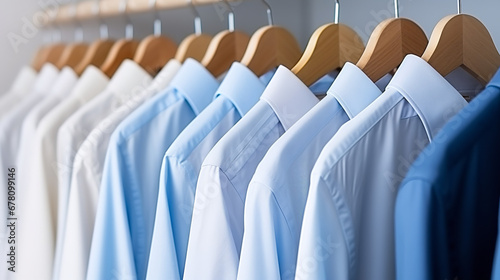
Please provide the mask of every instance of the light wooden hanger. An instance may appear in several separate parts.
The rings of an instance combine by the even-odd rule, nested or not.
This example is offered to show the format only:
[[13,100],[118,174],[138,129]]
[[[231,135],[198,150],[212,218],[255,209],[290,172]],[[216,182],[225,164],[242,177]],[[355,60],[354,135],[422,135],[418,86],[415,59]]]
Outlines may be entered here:
[[459,67],[463,66],[468,72],[479,80],[483,85],[487,84],[500,67],[500,55],[486,27],[477,19],[472,16],[461,13],[461,2],[458,0],[458,14],[445,17],[437,24],[432,33],[429,44],[422,57],[426,61],[444,77]]
[[234,30],[234,12],[226,0],[222,0],[227,6],[230,11],[228,15],[229,23],[229,30],[226,30],[219,33],[212,39],[206,53],[201,62],[215,77],[219,76],[229,69],[229,68],[234,61],[240,61],[244,54],[249,42],[250,38],[246,33]]
[[188,58],[192,58],[198,61],[202,60],[205,54],[212,39],[212,36],[202,33],[201,18],[199,14],[193,4],[192,0],[188,0],[190,4],[191,9],[194,15],[194,19],[195,33],[190,35],[183,40],[180,44],[175,55],[175,59],[182,63]]
[[378,25],[370,36],[367,46],[357,65],[372,81],[377,81],[385,75],[397,68],[408,54],[414,54],[420,56],[424,51],[427,45],[428,40],[423,30],[414,22],[408,19],[403,18],[399,18],[399,13],[398,0],[395,0],[395,18],[385,20]]
[[78,2],[74,1],[73,10],[74,21],[79,26],[75,30],[75,40],[77,43],[70,44],[65,48],[60,57],[56,63],[55,66],[61,69],[66,66],[70,67],[75,69],[77,65],[81,62],[86,53],[88,49],[88,45],[83,42],[83,29],[79,22],[76,18],[77,7],[77,3]]
[[134,56],[139,45],[139,42],[133,40],[133,33],[134,29],[132,23],[127,15],[127,10],[128,0],[122,0],[120,3],[120,9],[127,19],[125,39],[118,40],[112,47],[107,57],[103,63],[100,68],[102,72],[111,78],[122,63],[126,59],[133,59]]
[[289,68],[294,66],[300,58],[302,54],[300,47],[294,36],[287,29],[273,25],[272,11],[268,3],[264,0],[261,1],[267,6],[268,22],[268,26],[263,27],[256,31],[251,38],[245,53],[241,61],[242,64],[246,66],[258,76],[261,76],[277,66],[282,65]]
[[[154,24],[154,34],[143,39],[140,43],[137,49],[133,60],[141,66],[152,75],[155,76],[167,62],[175,56],[177,49],[177,44],[170,39],[161,35],[161,21],[157,14]],[[156,0],[152,0],[152,7],[156,14]]]
[[100,16],[100,5],[99,0],[95,0],[94,10],[95,8],[94,16],[97,16],[101,20],[100,27],[100,39],[91,44],[88,49],[85,55],[78,65],[75,68],[75,72],[79,75],[81,75],[89,65],[93,65],[97,67],[100,67],[106,59],[111,49],[115,42],[108,39],[108,25],[104,24]]
[[342,67],[348,61],[353,62],[358,60],[364,49],[364,45],[359,35],[348,26],[338,23],[339,19],[339,2],[335,1],[336,6],[335,23],[323,25],[314,32],[309,42],[303,55],[297,64],[292,68],[292,72],[305,84],[309,86],[325,75],[334,70]]

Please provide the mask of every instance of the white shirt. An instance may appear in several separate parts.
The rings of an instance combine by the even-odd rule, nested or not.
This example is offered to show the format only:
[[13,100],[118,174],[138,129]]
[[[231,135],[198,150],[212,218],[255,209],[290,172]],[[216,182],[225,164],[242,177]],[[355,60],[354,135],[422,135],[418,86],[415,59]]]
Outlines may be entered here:
[[[50,64],[45,64],[42,68],[38,76],[31,92],[10,112],[0,120],[0,151],[1,155],[0,166],[2,171],[12,167],[17,168],[17,154],[19,146],[21,133],[21,126],[26,116],[33,107],[41,101],[57,78],[59,72],[57,68]],[[0,217],[7,218],[7,192],[0,192],[1,205],[0,210]],[[7,243],[5,240],[6,228],[3,228],[0,232],[0,238],[2,251],[1,253],[3,256]],[[2,189],[7,190],[7,175],[3,171],[0,175]],[[15,210],[14,217],[19,217],[19,212]],[[16,186],[16,201],[17,199],[17,191],[19,191],[19,186]],[[19,253],[19,247],[16,245],[16,253]],[[0,273],[4,273],[7,269],[2,269]],[[5,263],[1,266],[4,268]]]
[[[89,66],[84,72],[79,80],[67,98],[49,113],[40,123],[35,140],[38,143],[49,143],[44,145],[50,145],[52,152],[51,158],[56,158],[56,148],[57,134],[60,127],[68,117],[93,98],[104,90],[110,79],[95,66]],[[56,244],[56,254],[55,263],[58,263],[57,252],[58,247]],[[59,231],[57,234],[57,241],[59,241]]]
[[5,94],[0,97],[0,119],[14,108],[15,108],[22,98],[29,93],[35,82],[37,77],[37,72],[30,67],[23,67],[17,76],[10,88]]
[[[232,279],[236,278],[243,234],[243,210],[247,187],[254,173],[257,166],[271,145],[288,129],[308,111],[319,102],[318,98],[290,71],[284,67],[279,67],[257,103],[231,130],[227,132],[208,154],[202,164],[197,185],[192,218],[186,263],[185,279],[196,279],[204,275],[204,279]],[[323,94],[331,84],[331,78],[324,87],[317,90]]]
[[[308,193],[310,173],[323,147],[335,134],[341,126],[353,118],[381,94],[381,90],[357,67],[347,62],[329,90],[327,96],[323,99],[286,132],[283,136],[274,143],[258,166],[248,188],[245,204],[244,225],[244,234],[238,274],[238,279],[293,279],[294,275],[303,213]],[[386,88],[384,83],[381,88]]]
[[311,174],[311,184],[305,210],[300,240],[296,279],[395,279],[394,205],[398,188],[411,164],[448,120],[467,104],[463,97],[438,73],[422,59],[412,54],[406,57],[383,94],[355,118],[342,127],[322,151]]
[[61,273],[55,279],[85,279],[89,256],[100,184],[101,184],[102,173],[106,152],[111,134],[121,121],[138,107],[161,90],[166,88],[181,66],[177,60],[170,60],[155,78],[151,84],[146,90],[136,93],[123,105],[97,125],[81,145],[75,157],[68,200],[66,220],[64,234],[58,237],[58,241],[61,240],[60,253],[60,263],[57,268]]
[[[58,202],[67,200],[67,190],[63,188],[58,188],[58,174],[66,172],[56,156],[56,150],[71,148],[70,142],[57,142],[57,147],[51,141],[44,141],[36,145],[34,152],[32,173],[30,177],[31,182],[28,186],[34,186],[23,197],[23,203],[29,206],[28,211],[23,212],[23,228],[19,233],[19,238],[23,240],[23,249],[19,255],[19,263],[30,264],[30,269],[20,269],[19,278],[24,279],[50,279],[52,276],[56,237],[56,230],[59,225],[57,221],[65,219],[58,219],[58,215],[64,215],[66,203]],[[96,123],[122,103],[125,96],[119,95],[134,86],[143,82],[144,77],[150,79],[147,73],[134,63],[130,61],[129,63],[125,62],[119,69],[107,88],[107,91],[99,96],[109,96],[113,102],[99,104],[95,107],[86,107],[93,104],[94,99],[99,101],[99,97],[95,98],[80,110],[87,109],[85,119],[78,119],[71,128],[75,131],[83,132],[89,129],[89,124]],[[124,91],[115,91],[118,82],[123,87]],[[76,138],[82,133],[73,133],[68,138]],[[75,120],[73,115],[69,120]]]

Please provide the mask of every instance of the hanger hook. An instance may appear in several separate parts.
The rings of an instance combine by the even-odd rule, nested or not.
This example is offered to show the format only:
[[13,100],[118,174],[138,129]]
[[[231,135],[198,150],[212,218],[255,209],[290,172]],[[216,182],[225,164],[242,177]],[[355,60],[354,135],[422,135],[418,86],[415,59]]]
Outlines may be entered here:
[[461,0],[457,0],[457,6],[458,14],[462,14],[462,5]]
[[189,4],[189,5],[194,16],[194,20],[195,34],[197,35],[201,35],[202,33],[202,24],[200,15],[197,10],[192,0],[188,0]]
[[78,20],[77,16],[78,2],[77,0],[73,0],[72,11],[72,16],[75,22],[76,28],[75,27],[74,40],[77,42],[82,42],[84,38],[83,29],[81,22]]
[[231,6],[228,2],[227,0],[221,0],[221,2],[223,2],[225,4],[229,11],[228,18],[228,30],[232,32],[233,31],[235,30],[235,22],[234,11]]
[[398,0],[394,0],[395,17],[395,18],[399,18],[400,14],[399,16],[399,2]]
[[134,33],[134,27],[127,12],[128,8],[128,1],[130,0],[122,0],[120,6],[120,12],[124,14],[126,18],[127,24],[126,22],[125,34],[125,38],[131,40],[129,39],[133,39]]
[[153,34],[156,36],[160,36],[162,32],[162,24],[157,8],[156,9],[157,4],[157,0],[150,0],[151,6],[155,14],[154,27],[154,29]]
[[339,24],[339,20],[340,6],[339,0],[335,0],[335,9],[334,22],[335,24]]
[[262,2],[267,8],[268,25],[272,26],[273,24],[273,18],[271,6],[269,5],[267,1],[263,0],[262,1]]
[[100,12],[101,12],[100,4],[100,0],[95,0],[94,10],[94,14],[98,19],[100,24],[99,28],[100,34],[100,39],[108,39],[109,37],[109,30],[108,26],[104,21],[101,16]]

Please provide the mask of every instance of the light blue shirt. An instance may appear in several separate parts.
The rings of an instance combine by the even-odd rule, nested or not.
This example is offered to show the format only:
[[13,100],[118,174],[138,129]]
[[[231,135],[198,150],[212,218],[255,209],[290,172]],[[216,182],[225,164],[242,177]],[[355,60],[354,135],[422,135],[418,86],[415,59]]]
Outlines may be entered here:
[[244,116],[259,99],[268,81],[264,83],[246,67],[239,63],[234,63],[228,72],[214,97],[214,101],[183,131],[166,152],[161,171],[159,192],[156,216],[147,275],[147,279],[182,279],[183,277],[194,198],[198,176],[204,158],[220,138]]
[[[289,128],[318,102],[318,98],[292,73],[284,67],[280,67],[266,88],[259,102],[217,143],[204,160],[200,173],[196,190],[185,270],[184,279],[236,279],[243,232],[243,210],[247,186],[258,164],[271,145]],[[330,77],[326,77],[312,88],[323,94],[334,80]]]
[[296,279],[362,279],[395,279],[394,206],[398,187],[413,160],[452,116],[467,104],[459,92],[426,62],[417,56],[409,55],[404,60],[384,92],[374,101],[354,118],[340,128],[333,138],[325,145],[311,173],[311,183],[304,212],[297,262]]
[[105,161],[100,191],[87,275],[87,279],[145,279],[154,223],[162,158],[170,145],[187,125],[210,103],[219,83],[203,66],[193,59],[187,59],[166,90],[142,105],[119,125],[111,137]]
[[337,77],[325,98],[305,115],[272,146],[257,168],[248,189],[245,206],[244,225],[245,230],[243,239],[238,279],[294,279],[296,260],[303,214],[309,187],[310,173],[323,147],[333,136],[341,126],[355,116],[381,94],[380,90],[361,70],[351,63],[347,63]]

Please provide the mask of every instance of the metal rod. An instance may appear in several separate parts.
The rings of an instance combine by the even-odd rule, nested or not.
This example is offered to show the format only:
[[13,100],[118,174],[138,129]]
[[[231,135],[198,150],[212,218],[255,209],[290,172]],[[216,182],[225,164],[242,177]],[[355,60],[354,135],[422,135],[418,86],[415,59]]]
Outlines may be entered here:
[[195,7],[192,0],[188,0],[189,4],[189,6],[194,16],[194,24],[195,34],[198,35],[202,34],[202,24],[200,15]]
[[104,21],[100,15],[100,0],[96,0],[95,2],[94,9],[94,14],[98,19],[100,24],[99,27],[100,39],[108,39],[109,37],[109,30],[108,26]]
[[162,24],[161,20],[159,16],[158,9],[157,11],[156,6],[157,0],[151,0],[150,3],[151,3],[151,7],[153,10],[155,14],[155,18],[154,22],[153,33],[155,36],[160,36],[162,32]]
[[77,0],[75,0],[73,1],[72,10],[72,15],[75,22],[76,28],[75,26],[74,40],[77,42],[82,42],[84,38],[83,29],[83,28],[80,22],[77,17],[77,7],[78,5]]
[[272,25],[274,24],[272,12],[271,6],[266,2],[268,1],[262,0],[263,4],[267,7],[267,9],[268,25]]
[[228,30],[232,32],[233,31],[235,30],[235,19],[234,12],[231,6],[227,1],[228,0],[222,0],[222,1],[227,7],[229,11],[228,18]]
[[457,0],[457,6],[458,14],[462,14],[462,5],[461,0]]
[[128,4],[128,0],[122,0],[120,6],[120,11],[125,15],[127,23],[125,29],[125,38],[131,40],[129,39],[133,39],[134,33],[134,27],[127,12]]
[[395,18],[399,18],[400,14],[399,16],[399,2],[398,0],[394,0],[395,17]]

